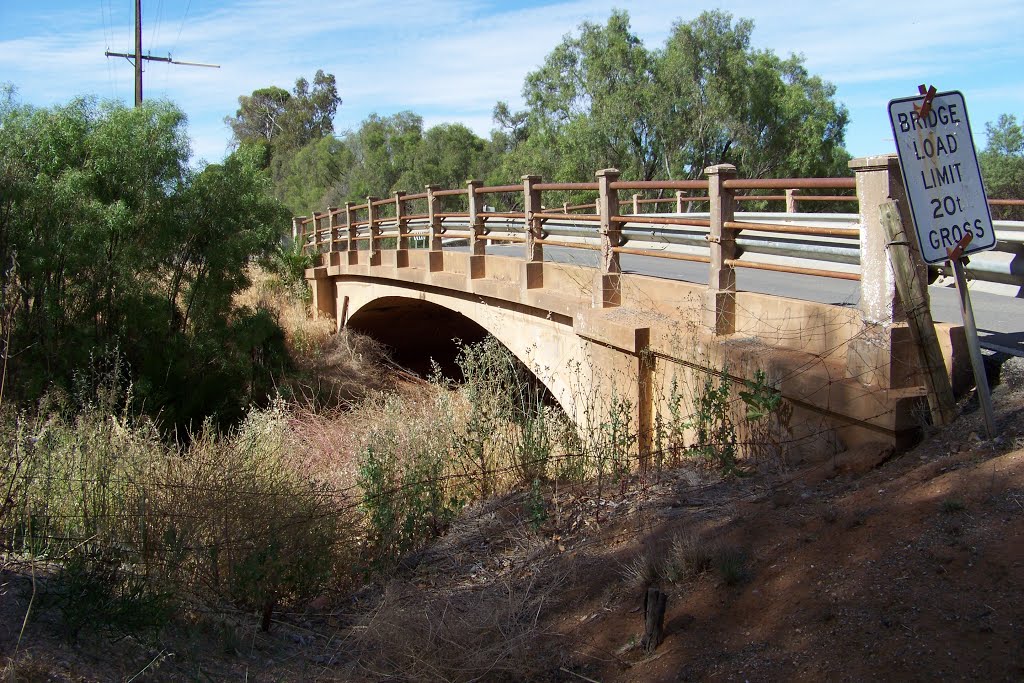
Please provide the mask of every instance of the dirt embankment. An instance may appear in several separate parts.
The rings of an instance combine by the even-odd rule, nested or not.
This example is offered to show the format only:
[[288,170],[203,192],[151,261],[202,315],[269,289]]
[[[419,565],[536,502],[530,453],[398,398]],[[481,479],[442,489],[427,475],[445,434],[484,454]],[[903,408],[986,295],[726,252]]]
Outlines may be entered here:
[[[1024,426],[1024,374],[1016,360],[1003,367],[1003,383],[995,392],[1000,438],[983,441],[980,415],[971,411],[950,427],[931,433],[919,447],[858,475],[831,464],[723,481],[704,471],[681,469],[623,487],[598,502],[591,490],[546,490],[541,501],[527,491],[473,507],[430,547],[405,559],[393,578],[372,582],[353,594],[321,596],[302,613],[283,615],[267,635],[258,631],[258,615],[224,612],[214,616],[200,614],[156,645],[85,635],[79,643],[67,643],[44,611],[33,615],[18,646],[13,680],[124,680],[143,670],[138,680],[368,680],[715,681],[1024,680]],[[0,599],[3,653],[11,657],[31,595],[31,580],[20,567],[7,567]],[[643,627],[642,594],[653,583],[668,593],[665,639],[651,655],[638,646]]]

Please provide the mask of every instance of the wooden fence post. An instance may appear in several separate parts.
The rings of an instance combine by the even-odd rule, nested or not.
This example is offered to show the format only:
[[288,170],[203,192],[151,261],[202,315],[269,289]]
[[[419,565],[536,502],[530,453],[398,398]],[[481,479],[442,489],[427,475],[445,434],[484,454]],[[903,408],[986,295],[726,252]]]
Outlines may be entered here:
[[676,213],[684,213],[684,201],[683,203],[684,192],[681,190],[676,190]]
[[735,230],[725,228],[724,223],[734,221],[735,205],[734,193],[723,185],[726,181],[736,177],[736,168],[730,164],[721,164],[704,169],[709,178],[710,227],[708,236],[710,256],[709,283],[705,301],[705,325],[718,336],[735,332],[735,308],[736,282],[735,269],[727,262],[736,258]]
[[620,255],[615,250],[621,240],[621,226],[613,220],[620,215],[618,192],[609,187],[621,177],[618,169],[609,168],[600,170],[596,174],[598,181],[598,212],[600,216],[601,263],[597,281],[594,288],[593,305],[600,308],[614,307],[621,305],[621,277]]
[[639,200],[641,195],[636,193],[632,195],[632,215],[638,215],[640,212],[640,205]]
[[292,240],[293,244],[300,241],[300,235],[303,241],[300,246],[300,250],[305,251],[305,246],[304,242],[305,232],[304,224],[305,216],[297,216],[292,218]]
[[930,310],[927,283],[916,276],[910,243],[895,202],[889,199],[879,207],[881,222],[889,241],[888,248],[894,269],[896,287],[908,316],[908,326],[924,372],[924,379],[928,392],[928,402],[934,425],[943,425],[952,422],[957,413],[950,380],[946,370]]

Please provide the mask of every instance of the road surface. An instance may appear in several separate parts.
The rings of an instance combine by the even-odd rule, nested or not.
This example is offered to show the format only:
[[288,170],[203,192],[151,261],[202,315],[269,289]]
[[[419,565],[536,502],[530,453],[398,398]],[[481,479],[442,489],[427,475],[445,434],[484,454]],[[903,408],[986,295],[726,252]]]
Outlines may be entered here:
[[[856,281],[737,268],[737,289],[843,306],[856,306],[859,299],[860,282]],[[988,350],[1024,356],[1024,298],[1016,298],[983,292],[972,292],[971,297],[982,346]],[[707,264],[623,254],[620,261],[623,272],[706,285],[708,276]],[[962,323],[956,289],[931,286],[929,290],[933,317],[936,321],[958,324]],[[544,250],[544,258],[548,261],[597,267],[599,255],[596,251],[547,246]],[[488,245],[487,253],[521,257],[523,249],[522,245]]]

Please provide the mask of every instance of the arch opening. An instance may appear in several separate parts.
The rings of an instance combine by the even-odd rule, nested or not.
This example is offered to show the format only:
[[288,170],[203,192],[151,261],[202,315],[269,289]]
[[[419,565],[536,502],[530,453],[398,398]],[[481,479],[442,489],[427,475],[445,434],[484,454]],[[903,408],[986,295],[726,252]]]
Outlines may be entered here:
[[457,362],[460,341],[465,344],[479,343],[490,334],[484,327],[460,313],[427,301],[398,297],[382,297],[363,307],[348,320],[347,327],[367,335],[387,346],[397,364],[426,378],[432,372],[432,360],[437,363],[445,377],[462,382],[463,376]]

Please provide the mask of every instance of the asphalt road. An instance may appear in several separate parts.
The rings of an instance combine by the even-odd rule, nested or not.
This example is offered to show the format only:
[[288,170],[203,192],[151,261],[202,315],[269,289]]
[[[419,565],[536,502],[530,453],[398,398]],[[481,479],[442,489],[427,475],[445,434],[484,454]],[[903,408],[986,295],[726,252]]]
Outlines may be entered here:
[[[737,269],[737,288],[741,290],[844,306],[856,306],[859,299],[860,282],[856,281],[746,269]],[[982,347],[1024,357],[1024,299],[998,295],[980,291],[970,293]],[[623,272],[702,284],[707,284],[708,266],[704,264],[642,256],[623,254],[620,259]],[[933,318],[939,322],[962,323],[958,294],[955,289],[931,286],[930,291]],[[597,267],[599,254],[594,251],[547,246],[544,251],[545,260]],[[521,245],[488,245],[488,254],[521,256]]]

